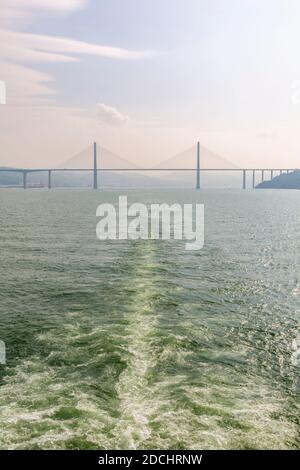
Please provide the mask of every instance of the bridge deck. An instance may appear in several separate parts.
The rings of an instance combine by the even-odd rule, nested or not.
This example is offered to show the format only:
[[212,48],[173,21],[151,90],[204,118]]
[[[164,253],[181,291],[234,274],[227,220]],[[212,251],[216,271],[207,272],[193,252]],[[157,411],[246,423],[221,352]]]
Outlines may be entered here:
[[[26,168],[0,168],[0,172],[12,172],[21,173],[25,172],[29,173],[42,172],[92,172],[95,170],[92,168],[86,168],[82,169],[78,168],[40,168],[36,169]],[[100,172],[106,171],[115,172],[121,172],[126,171],[130,172],[159,171],[197,171],[197,168],[132,168],[99,168],[95,171]],[[295,168],[201,168],[200,172],[207,171],[225,171],[244,172],[242,171],[251,172],[262,172],[260,171],[269,172],[274,171],[272,172],[280,171],[284,172],[289,171],[295,171]]]

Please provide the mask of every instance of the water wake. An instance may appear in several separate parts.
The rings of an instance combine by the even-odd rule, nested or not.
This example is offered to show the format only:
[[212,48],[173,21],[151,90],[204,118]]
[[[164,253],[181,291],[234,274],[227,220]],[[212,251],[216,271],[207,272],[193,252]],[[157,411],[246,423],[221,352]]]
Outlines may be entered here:
[[155,332],[158,322],[158,314],[153,308],[153,300],[158,293],[153,281],[154,277],[151,267],[153,263],[152,249],[149,245],[136,255],[140,257],[134,279],[130,280],[135,291],[132,301],[132,310],[128,316],[128,324],[125,331],[128,348],[126,354],[128,358],[128,365],[119,378],[116,388],[120,402],[120,421],[114,432],[116,440],[121,448],[136,449],[152,435],[149,426],[149,421],[155,402],[148,384],[148,374],[156,363],[155,351],[151,339],[155,336]]

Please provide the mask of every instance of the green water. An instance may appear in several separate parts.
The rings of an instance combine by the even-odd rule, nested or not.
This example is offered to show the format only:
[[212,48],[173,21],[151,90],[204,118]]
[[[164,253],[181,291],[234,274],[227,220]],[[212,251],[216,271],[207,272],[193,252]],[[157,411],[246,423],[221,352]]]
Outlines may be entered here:
[[188,191],[174,192],[128,191],[129,202],[203,202],[205,206],[205,247],[201,251],[187,252],[180,241],[137,241],[99,242],[95,235],[97,205],[104,201],[117,202],[118,192],[19,190],[0,190],[0,236],[1,258],[0,285],[0,339],[6,342],[8,363],[0,368],[0,449],[272,449],[299,448],[299,363],[298,359],[300,305],[299,301],[300,193],[296,191]]

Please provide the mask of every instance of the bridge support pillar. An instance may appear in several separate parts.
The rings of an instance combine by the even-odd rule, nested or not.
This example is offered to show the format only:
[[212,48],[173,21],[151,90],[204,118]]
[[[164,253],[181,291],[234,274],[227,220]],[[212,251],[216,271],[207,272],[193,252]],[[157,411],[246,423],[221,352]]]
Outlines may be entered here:
[[199,190],[201,186],[200,179],[200,146],[200,142],[198,142],[197,145],[197,162],[196,179],[196,189]]
[[255,178],[256,174],[255,176],[255,170],[253,170],[252,177],[252,186],[254,190],[255,188]]
[[97,144],[95,141],[94,145],[93,150],[94,148],[94,161],[93,178],[93,189],[96,190],[98,189],[98,182],[97,165]]
[[262,182],[264,182],[264,170],[262,170]]
[[48,170],[48,189],[51,190],[52,188],[52,175],[51,170]]
[[274,175],[274,170],[271,170],[271,181],[273,179]]
[[246,187],[246,170],[243,170],[243,188],[245,191]]
[[23,171],[23,188],[24,190],[27,189],[27,172],[25,171]]
[[282,175],[283,171],[281,169],[280,171],[280,175]]

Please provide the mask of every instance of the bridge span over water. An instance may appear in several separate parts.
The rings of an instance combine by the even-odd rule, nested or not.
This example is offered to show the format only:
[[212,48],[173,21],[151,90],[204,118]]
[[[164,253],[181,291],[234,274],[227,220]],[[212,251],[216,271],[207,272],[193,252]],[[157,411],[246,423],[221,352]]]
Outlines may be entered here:
[[[144,168],[138,167],[109,151],[100,147],[95,143],[87,149],[92,149],[93,154],[91,155],[92,167],[73,167],[72,163],[80,156],[83,152],[68,160],[65,167],[63,165],[56,168],[0,168],[0,172],[18,173],[22,175],[22,185],[23,189],[27,189],[28,185],[28,175],[35,173],[46,173],[48,176],[48,189],[52,189],[52,177],[54,173],[61,172],[90,172],[92,176],[92,188],[95,190],[100,189],[99,176],[102,172],[137,172],[141,173],[154,172],[193,172],[195,175],[195,187],[197,190],[201,189],[201,175],[205,172],[237,172],[241,174],[241,187],[247,190],[247,177],[250,173],[252,177],[251,189],[256,187],[256,178],[259,173],[261,182],[265,181],[267,173],[272,180],[276,175],[295,171],[295,169],[287,168],[240,168],[205,148],[220,165],[220,167],[212,166],[203,166],[201,156],[202,148],[199,141],[196,146],[185,151],[169,159],[155,167],[148,167]],[[110,165],[101,166],[101,149],[106,151],[112,156],[114,165]],[[181,158],[193,149],[195,165],[183,166]]]

